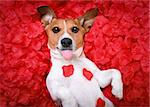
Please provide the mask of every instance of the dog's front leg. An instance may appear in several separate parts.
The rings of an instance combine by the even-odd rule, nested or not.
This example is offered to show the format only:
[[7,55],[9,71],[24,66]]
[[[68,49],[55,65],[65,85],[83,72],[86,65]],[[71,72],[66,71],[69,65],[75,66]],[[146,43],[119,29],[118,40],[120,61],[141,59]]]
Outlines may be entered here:
[[53,100],[58,101],[56,100],[60,100],[63,106],[64,107],[78,107],[77,104],[77,103],[75,99],[71,94],[68,88],[61,84],[61,82],[59,82],[55,80],[56,81],[52,80],[54,81],[47,81],[47,86],[49,91],[51,95]]
[[123,97],[123,85],[122,81],[121,74],[118,70],[114,69],[102,70],[102,71],[90,60],[86,58],[83,59],[85,60],[83,60],[86,66],[86,68],[87,68],[93,73],[94,77],[97,81],[100,87],[103,88],[107,86],[111,83],[112,87],[112,91],[113,95],[114,95],[120,99]]
[[112,94],[119,98],[120,99],[124,98],[123,97],[123,85],[121,77],[121,74],[118,70],[114,69],[107,69],[109,70],[98,71],[94,73],[94,76],[95,78],[98,82],[100,86],[100,87],[104,88],[105,87],[111,83],[112,87]]

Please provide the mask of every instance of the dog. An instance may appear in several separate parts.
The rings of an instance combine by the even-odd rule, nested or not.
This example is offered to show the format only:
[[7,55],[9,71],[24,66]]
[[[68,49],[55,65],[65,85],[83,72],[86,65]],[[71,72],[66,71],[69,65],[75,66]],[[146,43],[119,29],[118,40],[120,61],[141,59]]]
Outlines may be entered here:
[[104,96],[100,88],[104,88],[110,84],[111,84],[112,88],[112,94],[116,97],[120,99],[124,98],[123,97],[123,85],[120,71],[116,70],[117,69],[100,70],[92,61],[85,57],[83,50],[84,40],[84,35],[89,31],[93,24],[98,14],[98,8],[93,8],[89,10],[82,16],[75,19],[63,19],[57,18],[57,17],[52,9],[47,6],[41,6],[37,8],[38,11],[41,15],[41,22],[42,22],[46,32],[48,36],[48,46],[50,50],[52,65],[51,69],[46,79],[46,85],[51,96],[54,101],[61,101],[61,105],[64,107],[112,107],[114,106],[112,102]]

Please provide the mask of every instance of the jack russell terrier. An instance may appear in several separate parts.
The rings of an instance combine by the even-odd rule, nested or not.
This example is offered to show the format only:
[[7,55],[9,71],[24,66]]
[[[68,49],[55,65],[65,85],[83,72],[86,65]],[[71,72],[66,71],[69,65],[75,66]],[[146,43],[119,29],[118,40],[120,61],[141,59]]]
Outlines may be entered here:
[[85,57],[83,50],[83,40],[85,33],[87,33],[90,29],[93,24],[95,19],[98,14],[98,8],[91,9],[87,11],[84,15],[78,18],[74,19],[63,19],[57,18],[53,10],[51,9],[47,6],[42,6],[37,8],[38,12],[42,15],[41,20],[45,28],[46,32],[48,36],[48,46],[50,50],[52,65],[51,69],[47,77],[46,82],[47,87],[49,92],[51,96],[54,101],[61,101],[61,105],[64,107],[114,107],[113,103],[104,96],[100,88],[104,88],[105,87],[111,83],[112,87],[112,94],[120,99],[124,98],[123,97],[123,85],[120,72],[117,69],[100,70],[92,61]]

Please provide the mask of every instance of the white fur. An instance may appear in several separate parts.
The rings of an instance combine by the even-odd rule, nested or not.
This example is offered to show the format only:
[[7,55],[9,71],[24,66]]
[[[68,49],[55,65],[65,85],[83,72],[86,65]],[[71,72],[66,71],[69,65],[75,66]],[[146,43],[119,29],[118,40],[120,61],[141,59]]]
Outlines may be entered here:
[[48,20],[49,22],[50,23],[52,19],[52,16],[50,15],[46,15],[42,18],[44,18],[44,20]]
[[[100,87],[103,88],[109,84],[111,83],[113,88],[112,89],[112,93],[117,97],[120,99],[123,97],[122,90],[123,92],[121,76],[119,71],[114,69],[104,70],[106,71],[100,71],[94,63],[82,55],[79,57],[74,57],[72,60],[68,61],[64,60],[58,50],[55,50],[51,49],[51,55],[52,67],[47,77],[46,82],[47,87],[51,95],[53,100],[55,100],[59,99],[62,101],[63,107],[95,107],[97,99],[100,98],[104,100],[106,104],[105,106],[108,107],[113,107],[113,103],[110,101],[105,97],[100,89]],[[70,65],[71,63],[74,67],[74,74],[69,77],[64,77],[63,75],[62,66],[66,65]],[[94,76],[91,81],[88,80],[83,76],[82,71],[83,68],[85,68],[93,73]]]
[[[67,33],[67,29],[65,21],[64,22],[64,33],[59,39],[57,47],[60,48],[58,49],[51,49],[50,54],[51,52],[51,57],[52,65],[51,69],[47,77],[46,82],[47,87],[53,100],[61,100],[62,102],[63,107],[95,107],[97,99],[100,98],[104,100],[105,102],[105,107],[112,107],[114,106],[112,102],[105,97],[100,89],[105,87],[111,83],[112,87],[112,94],[114,95],[120,99],[123,97],[123,86],[120,72],[118,70],[114,69],[105,70],[101,71],[97,67],[93,62],[86,58],[83,51],[83,47],[80,48],[75,51],[75,43],[69,34]],[[60,52],[61,46],[60,40],[61,41],[64,37],[70,38],[73,42],[73,59],[68,61],[64,59]],[[71,64],[72,64],[74,68],[74,74],[69,77],[64,77],[62,67]],[[82,73],[83,68],[85,68],[93,73],[93,77],[90,81],[86,79],[83,75],[83,71]]]

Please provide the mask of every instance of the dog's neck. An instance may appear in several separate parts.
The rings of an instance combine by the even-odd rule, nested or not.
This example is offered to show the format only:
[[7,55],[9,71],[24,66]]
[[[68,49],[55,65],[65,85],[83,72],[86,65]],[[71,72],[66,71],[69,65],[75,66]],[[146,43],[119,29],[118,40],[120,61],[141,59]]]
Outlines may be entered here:
[[75,60],[85,57],[84,50],[83,52],[83,47],[81,47],[75,51],[74,52],[73,58],[70,60],[65,60],[59,51],[60,50],[54,49],[50,49],[50,51],[51,59],[52,63],[58,61],[56,62],[61,62],[59,61],[68,63],[73,61],[74,60]]

